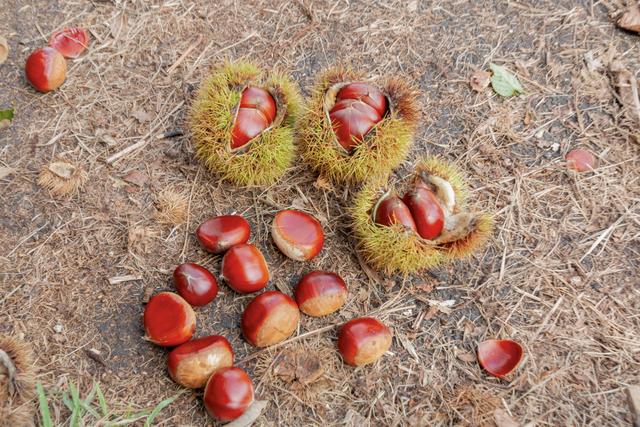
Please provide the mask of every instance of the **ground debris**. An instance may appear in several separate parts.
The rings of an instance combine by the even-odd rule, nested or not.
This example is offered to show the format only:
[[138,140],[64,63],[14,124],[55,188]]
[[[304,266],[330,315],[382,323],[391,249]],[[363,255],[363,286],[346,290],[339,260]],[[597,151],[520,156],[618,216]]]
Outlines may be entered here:
[[630,31],[640,33],[640,4],[635,4],[637,5],[630,6],[620,17],[617,22],[617,25],[621,28]]
[[470,85],[473,90],[480,93],[484,91],[489,85],[491,81],[491,73],[483,70],[476,70],[471,76],[470,81]]
[[613,60],[610,64],[609,68],[611,75],[613,85],[617,90],[625,115],[628,119],[640,124],[640,103],[638,87],[638,83],[633,73],[627,69],[625,65],[620,60]]
[[300,386],[304,386],[313,383],[321,378],[325,371],[318,355],[310,351],[301,349],[286,349],[278,358],[273,369],[274,373],[285,381]]

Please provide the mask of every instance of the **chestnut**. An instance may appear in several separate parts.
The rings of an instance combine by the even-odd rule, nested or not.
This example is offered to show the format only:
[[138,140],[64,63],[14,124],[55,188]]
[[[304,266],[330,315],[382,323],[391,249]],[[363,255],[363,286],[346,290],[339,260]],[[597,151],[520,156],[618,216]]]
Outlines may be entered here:
[[185,263],[180,265],[174,270],[173,275],[174,283],[177,291],[187,302],[193,306],[203,306],[214,300],[217,295],[218,291],[217,281],[214,275],[207,269],[195,263]]
[[188,388],[200,388],[204,387],[212,373],[221,368],[229,367],[233,365],[234,354],[231,346],[227,339],[221,336],[216,335],[212,335],[186,342],[172,350],[169,354],[167,364],[169,373],[172,379],[177,383]]
[[378,202],[373,211],[373,218],[375,223],[386,226],[390,226],[394,224],[399,224],[412,231],[416,232],[416,225],[408,207],[399,197],[391,194],[385,194]]
[[523,356],[523,350],[520,344],[511,340],[499,340],[491,339],[480,343],[477,350],[478,360],[481,366],[490,374],[496,377],[501,378],[515,370],[521,361]]
[[233,246],[239,244],[246,243],[250,235],[250,225],[241,215],[223,215],[207,219],[196,229],[196,236],[200,243],[209,251],[215,254],[219,254],[223,253]]
[[89,38],[86,29],[77,27],[72,27],[56,31],[51,36],[49,40],[49,46],[57,50],[66,58],[76,58],[85,50],[88,45]]
[[434,192],[422,182],[418,184],[404,196],[403,201],[408,207],[415,223],[418,234],[423,238],[428,240],[432,240],[438,237],[442,232],[444,225],[444,212]]
[[240,417],[253,402],[254,398],[254,390],[252,380],[244,370],[236,367],[226,367],[216,370],[207,381],[203,397],[204,405],[208,413],[214,418],[222,422],[228,422]]
[[277,291],[269,291],[255,297],[247,306],[244,311],[242,316],[241,327],[245,338],[251,344],[258,347],[266,347],[280,342],[286,339],[296,330],[300,316],[298,306],[289,296]]
[[143,319],[147,339],[156,344],[162,346],[170,347],[179,345],[189,340],[195,331],[196,323],[195,313],[191,307],[183,298],[176,294],[171,292],[161,292],[150,299],[145,308]]
[[238,149],[246,144],[261,133],[271,125],[276,116],[276,103],[272,95],[265,89],[253,86],[249,86],[243,90],[237,112],[234,125],[231,132],[231,149]]
[[337,93],[334,106],[330,110],[329,115],[337,141],[348,153],[352,152],[357,144],[363,141],[368,132],[385,116],[388,108],[388,101],[383,92],[371,84],[364,82],[355,82],[344,86]]
[[567,166],[572,169],[578,172],[582,172],[589,171],[593,170],[595,166],[595,158],[593,154],[589,151],[584,149],[572,149],[566,156]]
[[223,255],[221,270],[221,276],[231,288],[240,293],[250,293],[255,292],[265,287],[268,282],[270,277],[268,267],[263,255],[257,247],[251,244],[240,244],[232,247]]
[[304,275],[298,283],[294,291],[295,299],[301,311],[308,315],[316,317],[324,316],[333,313],[342,307],[346,301],[347,293],[347,289],[344,281],[340,276],[331,272],[317,271],[313,271]]
[[59,88],[65,82],[67,67],[66,61],[63,55],[55,49],[50,47],[44,47],[33,52],[27,59],[25,66],[25,74],[27,79],[35,89],[41,92],[48,92]]
[[378,359],[390,348],[392,341],[392,335],[388,327],[376,319],[369,317],[363,317],[350,320],[342,326],[339,332],[338,339],[338,348],[345,362],[350,365],[359,366],[375,362]]
[[272,235],[273,239],[280,251],[290,258],[299,261],[303,261],[312,259],[321,251],[324,241],[324,236],[322,227],[318,220],[309,214],[297,210],[289,209],[278,212],[275,217],[272,224]]

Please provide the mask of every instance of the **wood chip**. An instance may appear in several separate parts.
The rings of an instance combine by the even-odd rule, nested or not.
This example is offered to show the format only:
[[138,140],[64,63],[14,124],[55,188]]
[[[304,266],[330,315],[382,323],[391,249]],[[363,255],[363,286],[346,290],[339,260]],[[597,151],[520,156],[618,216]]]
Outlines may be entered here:
[[640,386],[635,385],[627,387],[627,394],[629,406],[631,411],[634,422],[634,427],[640,427]]
[[142,276],[132,275],[125,275],[121,276],[116,276],[108,278],[108,280],[109,284],[114,285],[121,283],[127,282],[131,281],[142,280]]
[[96,362],[106,367],[107,365],[100,351],[94,348],[90,348],[92,349],[84,349],[85,354],[90,358]]
[[630,7],[627,11],[623,13],[621,17],[618,19],[617,24],[619,27],[632,32],[640,33],[640,5],[635,5]]
[[254,401],[252,405],[238,418],[231,422],[224,425],[226,427],[249,427],[259,418],[261,414],[268,405],[268,401]]
[[0,64],[4,63],[8,57],[9,52],[9,48],[7,40],[2,36],[0,36]]

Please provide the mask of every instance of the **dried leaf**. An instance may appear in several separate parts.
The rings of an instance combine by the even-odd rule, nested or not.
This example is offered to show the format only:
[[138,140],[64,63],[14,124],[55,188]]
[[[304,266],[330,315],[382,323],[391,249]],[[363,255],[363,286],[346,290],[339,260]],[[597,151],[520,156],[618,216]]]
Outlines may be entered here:
[[9,52],[9,48],[7,40],[2,36],[0,36],[0,64],[4,63],[8,57]]
[[263,401],[254,401],[240,417],[236,419],[229,423],[225,424],[225,427],[249,427],[259,418],[261,414],[268,405],[268,401],[261,400]]
[[288,349],[280,356],[274,367],[274,373],[286,381],[292,383],[298,383],[302,385],[307,385],[316,381],[322,377],[325,372],[320,359],[317,354],[306,351]]
[[481,70],[476,70],[471,76],[470,81],[470,85],[473,90],[479,93],[484,91],[488,86],[491,81],[491,73]]
[[497,427],[518,427],[521,425],[516,421],[503,409],[497,408],[494,412],[494,419]]
[[610,65],[610,71],[614,86],[616,87],[620,97],[625,114],[628,119],[636,121],[640,124],[640,101],[639,96],[638,83],[635,77],[625,66],[622,62],[615,60]]
[[9,175],[15,172],[15,169],[8,167],[0,167],[0,179],[4,178]]
[[491,83],[495,92],[501,96],[508,97],[518,94],[524,93],[524,90],[521,85],[516,76],[509,72],[506,68],[492,63],[490,67],[493,74],[491,78]]
[[429,306],[434,307],[440,312],[447,315],[451,313],[453,305],[455,305],[455,300],[450,300],[440,301],[434,300],[430,300],[426,301],[431,305]]
[[135,170],[133,170],[122,177],[123,180],[127,182],[138,186],[139,187],[143,187],[146,183],[148,181],[148,177],[140,172]]
[[151,121],[153,117],[149,113],[144,110],[137,110],[132,114],[134,118],[135,118],[141,123],[149,122]]
[[631,6],[618,20],[617,24],[619,27],[629,31],[640,33],[640,5]]

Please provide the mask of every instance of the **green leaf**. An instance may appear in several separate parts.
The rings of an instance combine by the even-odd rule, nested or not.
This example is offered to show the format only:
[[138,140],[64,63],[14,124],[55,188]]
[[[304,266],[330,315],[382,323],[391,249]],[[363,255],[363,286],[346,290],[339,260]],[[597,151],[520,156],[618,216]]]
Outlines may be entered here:
[[13,119],[14,115],[14,110],[13,108],[9,108],[11,109],[0,110],[0,121],[4,120],[8,120],[10,121]]
[[145,427],[149,427],[151,426],[153,421],[160,412],[161,411],[166,407],[175,401],[180,395],[181,394],[178,394],[162,401],[156,406],[146,420],[144,425]]
[[39,408],[42,420],[42,427],[53,427],[53,423],[50,414],[50,412],[46,396],[42,385],[39,381],[36,385],[36,388],[38,396],[39,404]]
[[524,90],[516,76],[511,73],[504,67],[491,63],[490,68],[492,72],[491,83],[493,88],[496,93],[504,97],[509,97],[518,94],[524,93]]

